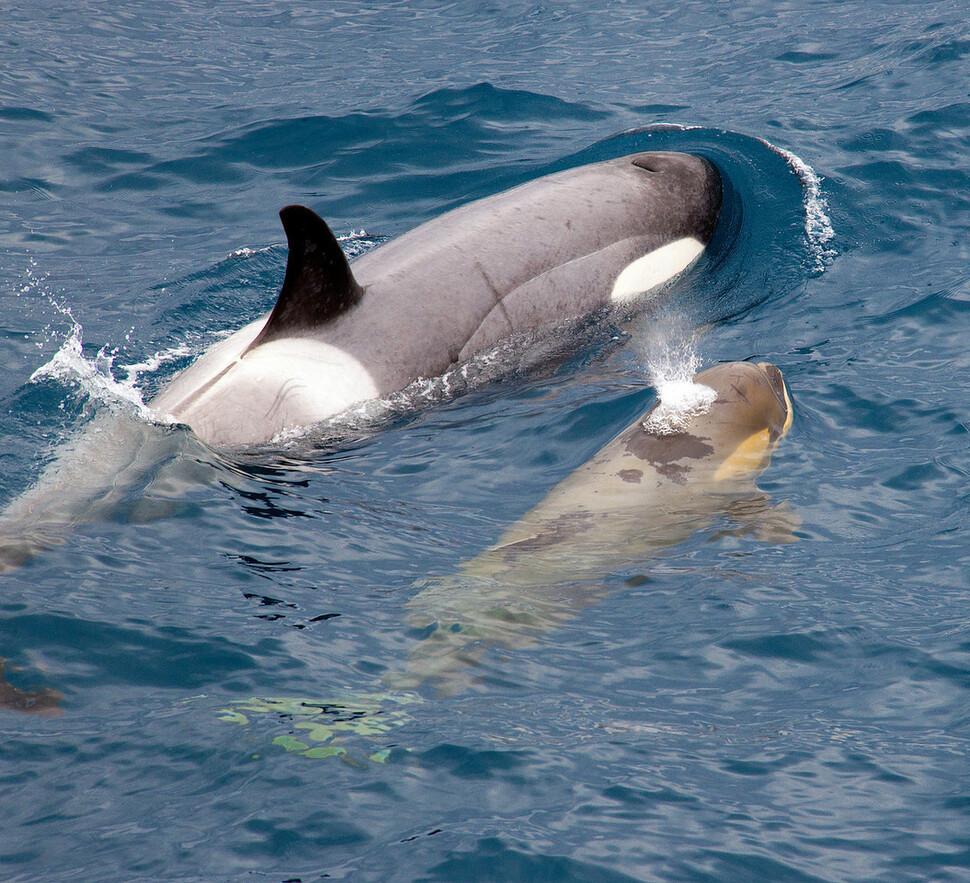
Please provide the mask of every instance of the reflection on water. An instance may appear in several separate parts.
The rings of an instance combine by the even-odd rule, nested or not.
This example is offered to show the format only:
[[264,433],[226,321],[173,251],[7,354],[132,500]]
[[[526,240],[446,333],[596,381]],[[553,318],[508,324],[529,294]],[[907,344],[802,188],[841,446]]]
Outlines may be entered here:
[[7,661],[0,658],[0,709],[25,713],[45,717],[58,717],[64,713],[59,704],[64,695],[50,688],[43,688],[35,690],[23,690],[15,687],[6,681],[5,674]]

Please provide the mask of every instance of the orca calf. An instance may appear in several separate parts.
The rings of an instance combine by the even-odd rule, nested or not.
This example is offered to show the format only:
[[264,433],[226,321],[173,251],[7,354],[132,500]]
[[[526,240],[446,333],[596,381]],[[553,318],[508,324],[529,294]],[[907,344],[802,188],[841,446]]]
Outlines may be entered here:
[[290,251],[283,285],[275,309],[211,348],[180,374],[150,404],[158,419],[188,425],[202,441],[213,446],[242,446],[269,442],[284,432],[317,424],[359,402],[397,392],[419,378],[433,377],[510,337],[582,316],[611,303],[623,303],[666,282],[691,265],[710,241],[720,210],[722,190],[719,174],[708,160],[688,154],[652,151],[562,171],[452,210],[349,263],[328,225],[308,208],[290,205],[280,212]]
[[[405,707],[423,700],[416,688],[432,685],[439,696],[449,696],[483,679],[482,657],[491,647],[524,648],[609,593],[608,577],[633,565],[645,569],[648,561],[719,519],[733,519],[741,532],[753,532],[767,541],[790,542],[799,521],[784,502],[774,508],[754,482],[769,464],[772,453],[793,422],[793,408],[780,370],[767,363],[732,362],[708,368],[661,400],[549,492],[542,501],[504,532],[495,545],[463,564],[455,574],[426,582],[409,603],[408,625],[425,634],[409,653],[405,670],[384,674],[377,690],[312,697],[253,698],[220,711],[221,720],[245,725],[254,713],[281,716],[291,735],[279,736],[274,744],[312,758],[343,756],[372,739],[389,740],[391,732],[411,719]],[[389,747],[368,757],[384,763]],[[395,734],[392,745],[401,746],[401,738]]]
[[704,395],[680,410],[662,400],[550,491],[546,498],[506,530],[494,546],[462,565],[455,575],[431,581],[409,603],[408,625],[431,632],[410,651],[406,671],[384,678],[394,689],[412,689],[429,680],[445,695],[464,687],[479,657],[490,646],[523,647],[606,595],[605,578],[628,563],[641,563],[678,544],[722,516],[733,517],[743,532],[751,531],[768,540],[788,542],[799,521],[784,503],[773,509],[754,481],[767,467],[773,450],[792,424],[793,409],[780,370],[767,363],[734,362],[717,365],[694,376],[694,386]]

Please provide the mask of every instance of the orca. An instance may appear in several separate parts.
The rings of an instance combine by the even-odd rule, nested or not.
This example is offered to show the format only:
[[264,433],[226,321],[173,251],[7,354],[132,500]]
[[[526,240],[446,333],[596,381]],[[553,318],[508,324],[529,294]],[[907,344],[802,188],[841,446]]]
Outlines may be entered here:
[[269,443],[286,432],[314,426],[360,402],[398,392],[417,379],[434,377],[511,337],[543,329],[609,305],[627,303],[669,281],[695,261],[711,239],[720,210],[723,189],[718,171],[707,159],[684,153],[647,152],[561,171],[450,211],[349,262],[328,225],[309,208],[292,204],[280,212],[289,250],[283,285],[274,309],[215,345],[170,382],[149,405],[159,421],[188,425],[206,445],[231,447]]
[[661,400],[550,491],[544,499],[504,532],[495,545],[462,565],[455,574],[428,582],[409,602],[408,625],[427,633],[409,652],[407,670],[384,677],[393,689],[408,690],[430,681],[445,696],[465,687],[480,655],[491,645],[519,649],[606,595],[609,575],[629,564],[639,564],[684,541],[722,516],[736,519],[742,532],[751,531],[768,541],[791,542],[799,522],[784,502],[773,509],[754,481],[767,468],[773,450],[792,425],[793,409],[780,369],[768,363],[731,362],[717,365],[695,375],[693,385],[700,394],[686,409]]
[[[119,507],[136,507],[138,518],[153,517],[131,500],[132,490],[151,476],[153,486],[170,485],[173,499],[207,471],[192,464],[248,446],[257,446],[318,425],[358,403],[400,391],[419,378],[432,378],[510,339],[578,318],[611,304],[627,304],[679,274],[698,258],[712,237],[721,206],[722,184],[716,168],[704,158],[683,153],[650,152],[568,169],[455,209],[349,262],[328,225],[306,206],[287,206],[280,214],[290,249],[282,288],[272,311],[218,342],[169,382],[149,404],[150,421],[134,414],[102,413],[63,446],[38,481],[0,512],[0,572],[13,569],[59,542],[78,525],[110,516]],[[173,424],[189,427],[192,433],[173,432]],[[190,442],[212,450],[191,452]]]

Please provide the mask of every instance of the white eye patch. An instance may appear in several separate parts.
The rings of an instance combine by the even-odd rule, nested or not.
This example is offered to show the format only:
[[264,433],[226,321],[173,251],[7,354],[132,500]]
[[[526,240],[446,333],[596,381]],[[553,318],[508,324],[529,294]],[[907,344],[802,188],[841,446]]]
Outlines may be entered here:
[[625,303],[639,295],[666,282],[684,270],[700,256],[705,246],[694,237],[685,237],[669,243],[637,259],[625,267],[616,278],[610,299],[615,303]]

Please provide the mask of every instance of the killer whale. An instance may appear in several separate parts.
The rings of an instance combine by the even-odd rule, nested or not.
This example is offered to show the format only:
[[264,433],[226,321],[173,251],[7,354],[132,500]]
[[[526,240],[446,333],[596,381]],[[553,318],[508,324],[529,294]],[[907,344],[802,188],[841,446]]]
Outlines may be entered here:
[[716,365],[694,376],[695,387],[710,391],[710,399],[694,409],[666,413],[667,403],[659,401],[586,462],[555,486],[541,502],[506,529],[494,545],[462,565],[454,575],[431,581],[409,601],[408,625],[427,634],[408,654],[407,670],[384,677],[393,689],[410,690],[430,681],[443,696],[465,687],[480,655],[489,647],[521,648],[607,594],[606,576],[627,562],[643,562],[688,539],[693,533],[725,515],[767,540],[790,542],[798,520],[784,503],[773,509],[754,481],[768,467],[772,453],[793,422],[793,407],[779,368],[767,363],[732,362]]
[[[453,575],[420,582],[408,605],[407,625],[424,636],[409,651],[405,670],[388,672],[368,691],[348,691],[324,697],[256,697],[220,710],[221,720],[245,725],[253,714],[282,715],[292,735],[279,736],[274,744],[312,758],[341,756],[374,738],[383,740],[411,719],[405,707],[423,701],[419,688],[430,687],[441,697],[453,695],[483,678],[483,655],[491,648],[521,649],[604,597],[610,590],[608,576],[635,562],[638,567],[719,519],[731,518],[742,533],[753,532],[767,541],[790,542],[799,521],[784,503],[774,507],[754,483],[794,421],[792,403],[780,370],[769,363],[732,362],[717,365],[693,376],[692,394],[675,404],[662,398],[550,491],[542,501],[505,530],[494,545],[463,564]],[[383,763],[387,750],[369,756]]]
[[434,377],[507,338],[590,313],[612,303],[625,303],[671,279],[697,259],[711,239],[721,206],[722,188],[718,170],[705,158],[683,153],[649,152],[568,169],[454,209],[349,262],[326,223],[308,208],[292,204],[280,212],[290,251],[283,285],[274,309],[211,348],[163,389],[149,405],[160,420],[188,425],[202,441],[215,447],[267,443],[287,430],[315,425],[359,402],[401,390],[416,379]]
[[349,263],[327,224],[308,208],[290,205],[280,212],[290,249],[282,288],[273,310],[211,347],[163,388],[148,405],[155,423],[128,413],[100,412],[86,429],[68,441],[34,484],[0,512],[0,572],[12,569],[59,542],[78,525],[111,516],[118,506],[132,507],[131,492],[147,478],[185,490],[198,480],[193,464],[211,454],[188,451],[189,439],[168,431],[171,423],[188,426],[203,446],[236,448],[270,442],[288,430],[313,426],[359,402],[400,390],[418,378],[433,377],[514,335],[538,330],[614,303],[625,304],[678,274],[693,262],[710,241],[720,212],[722,186],[718,171],[706,158],[655,151],[564,170],[447,212]]

